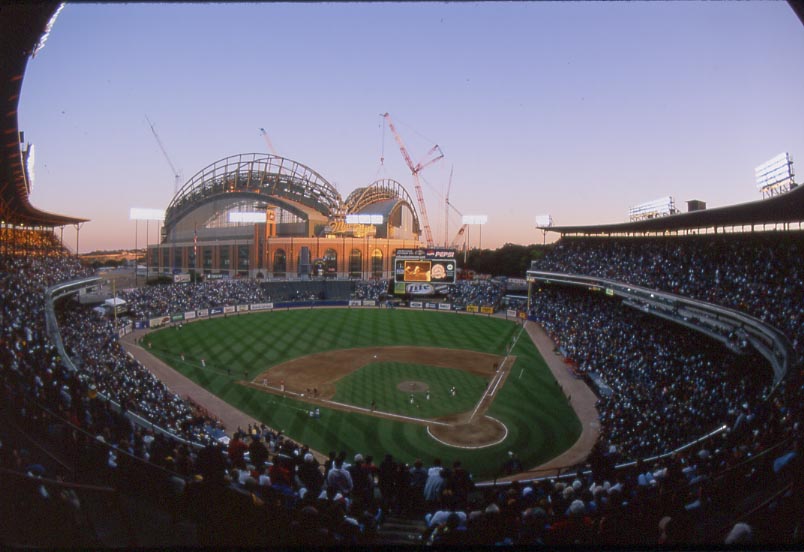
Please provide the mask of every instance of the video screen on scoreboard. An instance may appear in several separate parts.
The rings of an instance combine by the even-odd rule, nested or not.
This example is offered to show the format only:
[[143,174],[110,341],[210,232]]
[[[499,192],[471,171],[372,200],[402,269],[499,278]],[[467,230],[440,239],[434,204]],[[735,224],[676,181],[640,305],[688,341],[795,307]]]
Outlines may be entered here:
[[395,258],[395,283],[425,283],[454,284],[456,277],[456,263],[454,250],[434,249],[422,250],[397,250]]

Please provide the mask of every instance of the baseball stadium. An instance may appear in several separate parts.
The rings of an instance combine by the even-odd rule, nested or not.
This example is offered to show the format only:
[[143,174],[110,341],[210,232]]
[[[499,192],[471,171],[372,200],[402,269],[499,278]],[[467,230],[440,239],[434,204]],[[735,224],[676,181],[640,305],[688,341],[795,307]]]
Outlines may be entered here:
[[242,153],[213,160],[180,185],[159,219],[159,241],[144,245],[144,265],[124,287],[87,266],[63,244],[64,228],[79,230],[88,219],[43,211],[30,203],[29,147],[18,125],[17,112],[25,70],[59,6],[34,3],[0,9],[3,156],[0,161],[0,289],[2,296],[0,447],[4,546],[37,548],[249,546],[260,547],[396,546],[703,547],[716,545],[800,547],[804,541],[804,461],[800,431],[804,416],[804,266],[804,189],[796,185],[789,156],[768,166],[767,198],[710,210],[694,204],[684,213],[647,203],[628,223],[542,227],[559,241],[541,246],[525,272],[468,279],[457,247],[435,245],[416,178],[412,195],[399,181],[383,177],[343,195],[314,164],[273,154]]

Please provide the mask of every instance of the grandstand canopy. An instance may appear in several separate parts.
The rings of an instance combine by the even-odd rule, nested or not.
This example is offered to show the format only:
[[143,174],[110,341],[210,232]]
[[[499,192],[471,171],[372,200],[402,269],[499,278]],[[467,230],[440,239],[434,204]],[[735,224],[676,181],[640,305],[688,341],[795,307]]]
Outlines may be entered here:
[[544,229],[564,235],[600,235],[680,232],[709,228],[750,227],[766,225],[804,222],[804,187],[800,186],[789,192],[766,199],[736,205],[677,214],[633,222],[603,225],[571,226],[556,226]]
[[27,226],[60,226],[84,222],[88,219],[72,217],[45,212],[32,206],[29,201],[29,184],[22,151],[17,113],[22,81],[29,57],[37,47],[49,21],[58,9],[58,3],[9,3],[0,8],[0,217],[3,223]]

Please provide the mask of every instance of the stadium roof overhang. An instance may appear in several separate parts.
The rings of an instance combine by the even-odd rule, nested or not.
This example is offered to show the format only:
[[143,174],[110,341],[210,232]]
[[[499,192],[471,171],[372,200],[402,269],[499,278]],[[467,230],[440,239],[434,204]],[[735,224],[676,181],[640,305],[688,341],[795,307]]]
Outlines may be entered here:
[[50,20],[58,8],[57,3],[11,3],[3,6],[0,10],[0,86],[0,217],[3,223],[25,226],[60,226],[85,222],[89,219],[72,217],[43,211],[32,206],[29,201],[30,185],[23,159],[17,113],[23,77],[29,56],[33,54]]
[[669,233],[708,229],[747,227],[755,228],[757,226],[804,222],[804,186],[800,186],[788,192],[767,199],[730,206],[683,213],[633,222],[603,225],[571,226],[556,226],[543,229],[565,235],[616,235]]

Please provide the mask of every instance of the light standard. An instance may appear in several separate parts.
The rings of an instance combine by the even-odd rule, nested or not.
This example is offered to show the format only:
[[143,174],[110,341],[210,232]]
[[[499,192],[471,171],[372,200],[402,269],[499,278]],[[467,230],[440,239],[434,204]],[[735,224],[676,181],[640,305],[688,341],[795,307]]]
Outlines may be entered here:
[[141,208],[130,208],[130,220],[135,220],[135,287],[137,283],[138,270],[137,253],[138,220],[146,220],[146,248],[145,252],[146,274],[146,283],[149,273],[148,252],[149,230],[149,221],[153,220],[158,221],[164,221],[165,215],[165,210]]

